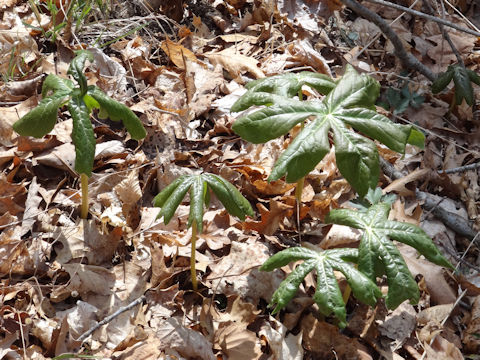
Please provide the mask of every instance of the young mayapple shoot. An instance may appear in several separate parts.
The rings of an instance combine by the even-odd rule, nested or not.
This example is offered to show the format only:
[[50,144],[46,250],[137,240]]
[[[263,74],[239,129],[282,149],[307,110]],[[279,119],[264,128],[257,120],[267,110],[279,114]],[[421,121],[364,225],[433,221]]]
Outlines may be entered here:
[[[375,103],[379,94],[380,85],[376,80],[365,74],[359,75],[351,66],[347,66],[344,76],[336,83],[317,74],[302,73],[297,76],[291,74],[258,80],[247,86],[248,90],[232,107],[232,111],[237,112],[245,110],[252,106],[263,106],[237,119],[232,128],[243,139],[256,143],[263,143],[286,134],[296,125],[310,119],[277,160],[269,177],[271,181],[285,176],[287,182],[295,182],[308,175],[329,151],[332,142],[335,148],[336,163],[340,172],[361,197],[365,197],[361,210],[340,209],[331,211],[324,221],[361,229],[364,233],[358,249],[334,249],[317,252],[303,247],[287,249],[275,254],[262,265],[261,270],[270,271],[294,261],[304,260],[282,283],[273,295],[271,306],[276,304],[274,312],[278,312],[293,298],[306,275],[314,269],[317,279],[317,288],[313,297],[323,315],[333,314],[339,321],[339,327],[346,326],[345,301],[342,297],[333,270],[340,271],[345,276],[354,295],[361,301],[373,306],[381,295],[376,285],[376,277],[386,274],[389,287],[385,302],[389,308],[394,308],[407,299],[417,303],[419,296],[418,288],[393,240],[399,241],[415,248],[429,260],[439,265],[451,267],[450,263],[442,256],[429,237],[418,226],[387,220],[391,204],[382,197],[380,192],[371,190],[377,187],[380,172],[378,147],[371,139],[379,141],[392,150],[404,154],[407,143],[424,148],[424,135],[413,126],[397,124],[375,111]],[[301,101],[300,92],[297,100],[292,97],[306,84],[326,95],[322,101],[316,100]]]
[[99,118],[109,118],[114,121],[121,120],[133,139],[138,140],[146,137],[146,132],[142,124],[134,113],[126,106],[112,99],[96,86],[88,85],[83,69],[87,59],[93,61],[92,55],[88,51],[82,50],[77,52],[69,67],[68,72],[76,82],[78,86],[72,81],[52,74],[48,75],[42,86],[42,99],[39,105],[13,124],[13,129],[22,136],[32,136],[40,139],[54,128],[57,118],[58,109],[65,105],[73,120],[72,139],[76,150],[75,171],[80,174],[82,194],[81,218],[87,218],[88,212],[88,178],[92,173],[95,150],[95,137],[90,117],[93,108],[99,109]]
[[[269,271],[284,266],[293,261],[304,260],[302,264],[296,267],[281,284],[272,297],[272,305],[276,304],[274,312],[281,310],[295,295],[302,281],[309,272],[315,270],[317,277],[317,286],[314,297],[321,313],[327,316],[333,313],[338,320],[340,328],[346,326],[346,316],[345,303],[339,290],[333,270],[340,271],[345,277],[357,299],[373,307],[381,294],[375,283],[376,279],[386,273],[388,285],[388,293],[386,297],[386,306],[392,310],[406,300],[417,303],[419,298],[418,287],[399,251],[392,240],[399,241],[415,248],[430,261],[441,266],[452,268],[451,264],[444,258],[428,236],[423,230],[412,224],[388,220],[391,203],[382,198],[380,188],[375,191],[370,189],[365,199],[370,203],[368,207],[362,206],[358,210],[338,209],[330,211],[326,218],[325,222],[344,225],[363,230],[363,235],[358,249],[332,249],[317,252],[303,247],[290,248],[279,252],[267,260],[259,270]],[[358,267],[354,267],[349,263],[356,263]]]
[[454,65],[449,65],[446,72],[440,74],[436,80],[432,84],[432,92],[435,94],[440,92],[445,89],[452,80],[453,79],[455,87],[455,104],[460,105],[464,99],[469,106],[472,106],[474,101],[474,94],[472,84],[472,82],[480,86],[480,76],[472,70],[466,68],[459,64]]
[[176,210],[184,198],[188,191],[190,191],[190,209],[187,227],[192,227],[191,244],[191,277],[192,285],[194,290],[198,289],[195,265],[196,265],[195,254],[197,233],[201,233],[203,229],[203,216],[204,206],[209,203],[210,192],[210,188],[229,213],[237,217],[243,221],[246,215],[253,216],[254,214],[251,205],[233,185],[221,177],[210,173],[204,173],[197,175],[182,175],[166,187],[154,198],[153,202],[154,206],[161,208],[157,218],[163,217],[164,223],[168,224]]
[[313,118],[299,133],[277,160],[269,177],[270,181],[277,180],[285,175],[287,182],[296,182],[313,170],[316,166],[330,150],[329,134],[332,133],[335,147],[336,162],[340,172],[361,196],[367,195],[368,189],[377,187],[380,171],[378,150],[374,142],[365,136],[379,141],[394,151],[404,153],[406,144],[412,144],[423,148],[424,135],[412,126],[394,123],[389,119],[375,111],[375,102],[379,94],[380,84],[367,74],[360,75],[349,65],[344,75],[322,101],[314,100],[301,101],[287,97],[283,92],[270,93],[261,88],[256,92],[247,91],[232,107],[232,111],[236,112],[244,110],[254,105],[266,105],[265,107],[240,117],[233,125],[233,130],[245,140],[255,143],[264,143],[285,134],[297,124],[301,123],[308,118]]

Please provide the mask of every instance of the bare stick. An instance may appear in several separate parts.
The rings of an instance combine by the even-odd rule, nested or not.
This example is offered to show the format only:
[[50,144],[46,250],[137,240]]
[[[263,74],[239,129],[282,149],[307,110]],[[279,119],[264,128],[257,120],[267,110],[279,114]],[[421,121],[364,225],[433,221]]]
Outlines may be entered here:
[[[437,75],[432,72],[428,67],[424,65],[413,56],[406,51],[401,40],[395,32],[382,17],[360,4],[355,0],[341,0],[345,5],[349,7],[361,16],[377,25],[383,33],[393,44],[395,55],[398,56],[404,67],[418,71],[426,77],[432,82],[436,79]],[[411,10],[406,8],[404,9]]]
[[475,163],[458,167],[449,169],[443,171],[439,171],[439,173],[445,172],[443,173],[449,174],[463,172],[471,170],[475,170],[479,168],[480,168],[480,162],[476,162],[478,163]]
[[[463,60],[459,52],[455,46],[448,33],[445,29],[443,24],[439,23],[437,23],[442,35],[447,41],[449,45],[456,57],[458,62],[461,67],[465,67]],[[424,2],[425,6],[430,13],[434,15],[434,11],[431,5],[428,0]],[[442,9],[442,17],[444,20],[445,16],[445,7],[444,9],[443,1],[440,1]]]
[[[415,193],[418,200],[420,200],[424,202],[423,206],[426,210],[431,211],[433,215],[443,222],[449,228],[459,235],[464,236],[470,240],[475,239],[476,233],[471,227],[467,220],[456,214],[449,211],[431,194],[416,189]],[[393,167],[389,162],[380,157],[380,162],[382,169],[386,175],[394,179],[402,178],[404,175]]]
[[83,343],[94,331],[98,329],[102,326],[110,322],[124,312],[125,312],[133,308],[144,301],[146,299],[145,295],[143,295],[138,298],[129,304],[125,306],[120,308],[112,314],[108,316],[104,319],[96,324],[95,326],[91,328],[80,336],[77,340],[81,343]]
[[480,37],[480,32],[459,26],[448,21],[437,17],[433,16],[399,5],[389,2],[381,0],[366,0],[366,1],[377,4],[392,8],[429,20],[448,26],[455,29],[475,36]]

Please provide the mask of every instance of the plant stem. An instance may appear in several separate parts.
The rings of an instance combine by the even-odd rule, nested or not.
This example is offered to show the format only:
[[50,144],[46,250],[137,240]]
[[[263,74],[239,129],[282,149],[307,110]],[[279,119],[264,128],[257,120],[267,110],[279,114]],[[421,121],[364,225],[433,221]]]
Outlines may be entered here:
[[197,291],[198,287],[197,283],[196,270],[196,264],[195,253],[196,249],[197,229],[197,225],[196,221],[193,221],[192,225],[191,246],[191,257],[190,261],[191,269],[191,277],[192,285],[194,290]]
[[88,215],[88,179],[87,175],[82,173],[81,175],[80,173],[81,183],[81,191],[82,195],[81,210],[81,217],[82,219],[86,219]]
[[[304,186],[304,183],[305,177],[302,177],[301,179],[297,181],[295,192],[296,201],[297,205],[297,215],[296,213],[297,221],[297,229],[299,238],[299,242],[301,242],[301,238],[300,219],[300,209],[302,200],[301,199]],[[303,96],[302,89],[299,89],[298,93],[298,97],[301,102],[303,100]],[[303,130],[305,122],[301,124],[301,129]]]

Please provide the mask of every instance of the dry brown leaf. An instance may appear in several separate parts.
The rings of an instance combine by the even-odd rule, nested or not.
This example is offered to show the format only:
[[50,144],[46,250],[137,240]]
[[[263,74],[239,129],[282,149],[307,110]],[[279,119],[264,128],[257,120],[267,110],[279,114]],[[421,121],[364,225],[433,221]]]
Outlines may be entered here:
[[282,271],[266,272],[258,271],[258,267],[264,263],[270,256],[268,249],[265,245],[259,242],[256,238],[252,238],[245,243],[233,242],[229,254],[221,258],[218,263],[210,264],[209,267],[212,271],[207,278],[207,281],[211,282],[212,288],[216,288],[218,292],[227,295],[239,295],[245,300],[249,301],[254,304],[257,304],[260,298],[270,300],[273,293],[283,279]]
[[254,230],[261,234],[268,235],[272,235],[278,230],[280,223],[285,216],[291,215],[293,207],[282,202],[271,199],[269,203],[271,209],[268,209],[260,203],[257,203],[257,208],[259,209],[261,216],[261,221],[246,221],[244,224],[245,229]]
[[416,314],[415,310],[411,304],[407,302],[403,302],[400,306],[386,316],[385,319],[378,323],[378,327],[381,334],[393,340],[398,344],[402,344],[407,338],[409,338],[416,327]]
[[354,359],[359,358],[358,351],[363,348],[359,342],[355,338],[350,338],[340,333],[338,328],[334,325],[321,321],[318,321],[312,314],[308,314],[301,322],[301,327],[303,334],[303,345],[305,349],[311,351],[320,358],[331,358],[332,354],[332,350],[334,350],[337,357],[341,359]]
[[348,244],[357,243],[360,239],[363,233],[357,229],[346,226],[335,224],[333,224],[324,239],[320,242],[319,246],[323,249],[327,249],[344,246]]
[[259,332],[259,335],[264,336],[266,339],[275,359],[282,360],[302,360],[304,357],[304,351],[302,347],[302,330],[297,336],[290,333],[287,336],[287,328],[280,322],[270,316],[268,320],[262,326]]
[[474,353],[478,354],[480,351],[480,340],[479,336],[480,332],[480,296],[477,296],[473,303],[470,320],[468,324],[467,328],[464,333],[463,340],[464,345],[465,343],[465,350],[470,353]]
[[395,180],[382,191],[385,194],[391,192],[396,192],[402,196],[412,196],[415,194],[414,190],[407,189],[405,185],[413,181],[424,178],[431,170],[429,169],[417,169],[405,176],[399,179]]
[[252,359],[252,360],[260,358],[262,354],[260,342],[254,332],[246,329],[244,325],[233,322],[225,322],[220,324],[218,330],[215,335],[215,342],[219,347],[228,357],[228,359],[237,360]]
[[424,344],[426,351],[427,355],[426,360],[465,360],[460,350],[455,345],[448,341],[444,338],[438,334],[435,339],[432,345]]
[[331,71],[325,58],[318,52],[314,49],[308,40],[304,39],[305,40],[297,40],[293,43],[289,44],[287,48],[289,52],[294,60],[300,62],[300,66],[310,66],[316,71],[320,73],[325,74],[331,77],[332,75]]
[[415,276],[419,274],[423,275],[433,303],[438,304],[449,304],[455,302],[456,298],[456,294],[455,293],[445,279],[443,275],[443,268],[427,261],[422,259],[419,259],[417,255],[416,250],[408,246],[401,244],[397,244],[399,249],[406,262],[409,269],[412,273]]
[[256,79],[265,77],[264,73],[258,67],[259,62],[254,58],[237,53],[235,47],[233,46],[219,52],[205,54],[205,55],[213,65],[220,65],[239,83],[245,83],[241,78],[241,75],[248,72],[256,78]]
[[171,317],[161,322],[155,330],[159,348],[163,350],[172,349],[176,351],[181,355],[187,358],[199,358],[205,360],[216,360],[212,350],[212,345],[200,332],[184,327],[181,320],[176,317]]
[[185,70],[186,68],[185,60],[187,59],[193,62],[199,62],[197,58],[194,53],[180,44],[172,41],[167,38],[164,42],[162,42],[161,48],[167,55],[174,64],[180,69]]
[[90,293],[102,295],[110,295],[114,287],[115,277],[113,271],[98,266],[79,264],[64,264],[63,267],[70,275],[70,281],[67,288],[71,291],[75,291],[80,294],[85,294]]

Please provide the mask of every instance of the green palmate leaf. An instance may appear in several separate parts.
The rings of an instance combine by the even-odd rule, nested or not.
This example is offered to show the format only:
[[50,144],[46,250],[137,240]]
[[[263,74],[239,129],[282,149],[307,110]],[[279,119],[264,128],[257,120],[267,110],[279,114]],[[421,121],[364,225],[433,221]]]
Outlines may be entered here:
[[272,297],[271,306],[275,306],[273,313],[280,311],[296,294],[300,285],[309,272],[315,270],[317,278],[317,286],[314,296],[314,300],[319,307],[321,313],[327,316],[331,314],[338,318],[340,327],[346,327],[346,314],[345,305],[333,270],[339,271],[344,275],[354,294],[359,300],[369,305],[374,306],[381,293],[373,281],[360,272],[349,262],[356,261],[358,254],[357,249],[335,249],[318,252],[302,247],[294,247],[282,251],[272,256],[261,266],[260,271],[271,271],[295,261],[304,260],[304,262],[295,268],[280,285]]
[[72,61],[70,65],[67,73],[73,77],[76,80],[80,87],[81,95],[85,95],[87,88],[87,80],[83,71],[85,64],[87,60],[93,61],[93,55],[89,52],[85,50],[81,50],[76,52],[76,56]]
[[449,66],[446,72],[440,74],[437,78],[432,84],[432,92],[435,94],[440,92],[445,89],[450,82],[453,78],[454,71],[452,66]]
[[469,69],[466,69],[467,73],[469,77],[472,82],[478,85],[480,85],[480,76],[475,72]]
[[75,169],[78,173],[83,173],[90,177],[93,166],[95,151],[95,138],[93,128],[90,119],[90,113],[86,105],[79,89],[73,91],[71,100],[68,104],[68,109],[72,117],[73,122],[72,137],[76,152]]
[[203,217],[204,199],[206,191],[204,191],[207,185],[203,180],[201,175],[197,175],[194,179],[190,188],[190,210],[188,222],[187,226],[190,227],[194,221],[196,222],[198,231],[200,234],[203,230]]
[[[269,94],[272,105],[239,118],[232,127],[234,131],[246,140],[256,143],[262,143],[287,133],[292,127],[308,118],[314,117],[296,137],[278,159],[269,178],[270,181],[276,180],[285,175],[288,182],[295,182],[310,172],[330,150],[329,131],[333,131],[337,162],[340,172],[362,197],[369,189],[376,187],[379,175],[379,164],[377,148],[371,140],[353,131],[352,128],[383,143],[393,150],[403,153],[407,143],[423,147],[424,135],[412,126],[396,124],[374,110],[374,104],[379,92],[379,83],[367,75],[360,75],[350,66],[334,89],[327,95],[323,102],[313,101],[300,101]],[[258,105],[251,93],[247,98],[253,101],[250,105]],[[242,103],[243,109],[249,103]]]
[[455,86],[455,94],[456,104],[459,105],[461,104],[464,98],[466,102],[469,106],[472,106],[474,100],[474,96],[470,78],[465,67],[459,65],[454,67],[453,79]]
[[13,124],[13,129],[22,136],[32,136],[40,139],[54,128],[57,118],[58,107],[61,107],[66,98],[65,94],[60,93],[57,95],[53,95],[49,97],[43,98],[37,106],[23,117]]
[[96,102],[89,103],[89,106],[100,108],[100,110],[106,113],[111,120],[115,121],[119,121],[121,120],[133,139],[140,140],[146,136],[146,132],[142,124],[136,115],[125,105],[116,101],[107,95],[96,86],[89,86],[88,89],[87,95],[94,99]]
[[[256,80],[249,82],[246,86],[248,90],[246,94],[239,99],[230,109],[234,112],[245,110],[253,104],[258,105],[264,105],[273,103],[277,100],[284,98],[290,98],[296,96],[301,89],[303,85],[307,85],[323,94],[328,94],[335,87],[335,83],[332,79],[325,75],[305,71],[298,73],[289,73]],[[277,97],[273,95],[278,95]]]
[[240,191],[230,183],[221,177],[213,174],[205,173],[201,175],[204,181],[205,181],[225,207],[228,212],[237,217],[242,221],[245,219],[245,215],[254,216],[253,210],[248,200],[244,198]]
[[[62,78],[52,74],[49,74],[45,79],[43,83],[42,90],[42,97],[45,98],[52,95],[60,96],[62,95],[66,96],[70,94],[74,88],[74,84],[71,80]],[[52,94],[49,93],[52,92]]]
[[391,240],[402,242],[416,249],[430,261],[441,266],[452,267],[450,263],[444,258],[425,232],[416,225],[387,220],[391,205],[387,203],[377,203],[367,209],[360,211],[345,209],[332,210],[324,220],[328,223],[333,223],[353,227],[364,231],[359,247],[358,269],[374,282],[378,269],[383,269],[387,276],[389,288],[386,303],[389,308],[395,308],[402,302],[408,299],[415,303],[419,300],[419,293],[417,285],[400,253]]
[[250,204],[233,185],[219,176],[208,173],[203,173],[199,175],[185,175],[178,178],[166,187],[155,197],[153,202],[154,206],[161,208],[157,218],[163,217],[165,224],[168,224],[177,208],[180,204],[187,193],[190,189],[190,211],[189,215],[188,226],[191,226],[193,222],[196,222],[198,231],[202,233],[203,227],[202,221],[204,204],[209,203],[209,196],[208,187],[212,190],[229,213],[239,218],[243,221],[246,215],[253,216],[253,210]]

